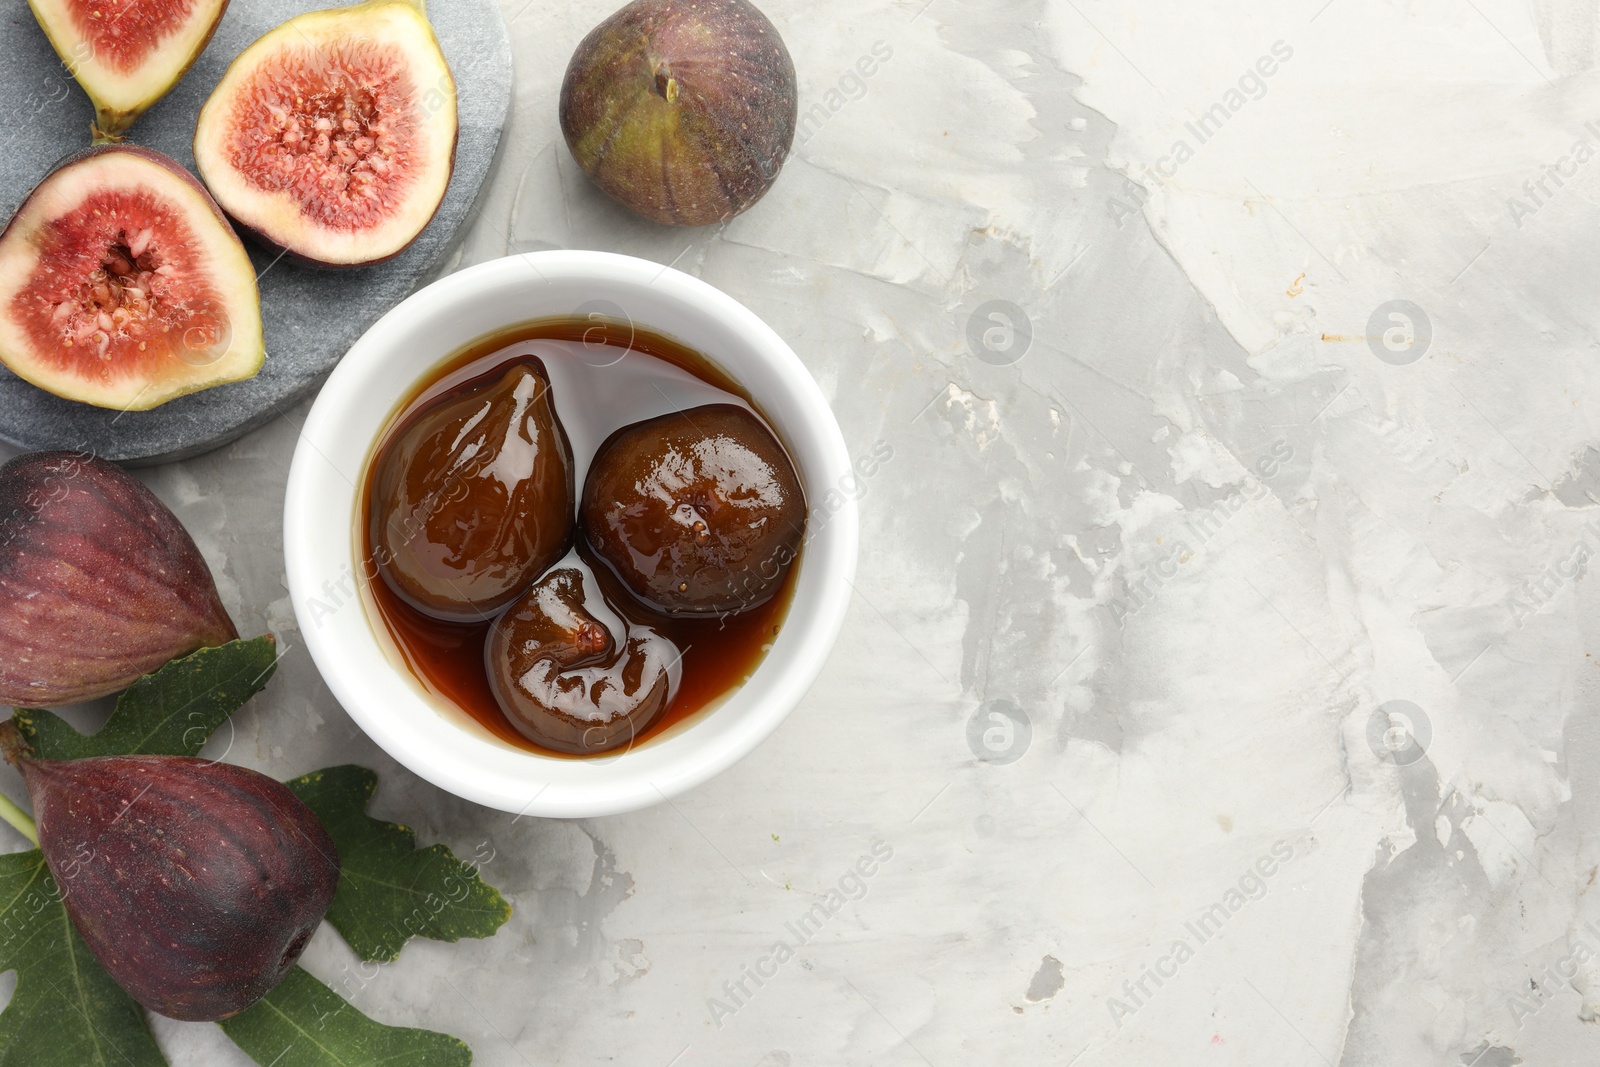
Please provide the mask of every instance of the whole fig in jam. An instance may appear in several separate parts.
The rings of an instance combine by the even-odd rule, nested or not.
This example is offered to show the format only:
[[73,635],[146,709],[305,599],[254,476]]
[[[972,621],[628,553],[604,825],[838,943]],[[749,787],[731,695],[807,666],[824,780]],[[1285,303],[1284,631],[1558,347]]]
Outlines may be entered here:
[[376,568],[395,594],[423,613],[448,621],[477,621],[493,617],[566,552],[572,531],[575,490],[570,445],[553,406],[548,377],[541,362],[533,358],[514,365],[497,380],[451,397],[419,413],[383,446],[378,458],[370,514]]
[[650,627],[627,622],[604,601],[595,578],[580,563],[552,570],[509,608],[492,627],[484,650],[491,691],[512,724],[532,741],[551,750],[578,755],[596,754],[628,745],[668,706],[679,685],[681,655],[672,642]]
[[211,572],[187,531],[167,507],[139,481],[110,463],[88,454],[56,451],[27,454],[0,467],[0,703],[23,707],[56,707],[115,693],[176,657],[237,639],[237,632],[219,598]]
[[577,163],[599,188],[625,206],[655,222],[702,227],[734,217],[758,201],[773,184],[792,145],[797,123],[797,85],[794,64],[774,24],[747,0],[633,0],[585,36],[570,60],[561,89],[559,111],[563,135]]
[[294,965],[331,903],[341,873],[336,847],[315,814],[283,784],[247,768],[186,757],[139,755],[48,762],[17,754],[13,734],[7,752],[19,766],[31,799],[41,848],[74,925],[108,974],[141,1005],[173,1019],[210,1022],[237,1014],[269,992]]
[[645,605],[663,614],[699,616],[736,612],[766,602],[776,593],[801,546],[806,506],[793,463],[771,432],[755,414],[735,405],[708,405],[651,419],[616,431],[602,446],[588,473],[581,508],[581,525],[587,545]]

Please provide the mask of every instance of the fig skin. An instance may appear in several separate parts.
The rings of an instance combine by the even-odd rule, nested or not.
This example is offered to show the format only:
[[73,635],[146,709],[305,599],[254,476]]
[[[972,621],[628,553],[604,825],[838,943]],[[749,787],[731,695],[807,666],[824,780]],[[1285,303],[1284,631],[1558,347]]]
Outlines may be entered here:
[[751,411],[732,405],[707,405],[634,424],[615,432],[602,446],[590,467],[580,508],[580,527],[587,546],[645,606],[666,615],[702,616],[733,613],[771,600],[800,549],[807,507],[793,464],[771,431]]
[[33,760],[12,753],[29,791],[42,851],[73,923],[107,973],[140,1004],[166,1017],[186,1021],[217,1021],[245,1010],[276,986],[294,964],[330,906],[341,867],[335,845],[314,813],[283,784],[247,768],[186,757],[122,756],[63,761]]
[[491,692],[513,726],[535,743],[552,750],[573,755],[594,755],[628,745],[666,709],[679,686],[681,654],[673,643],[650,627],[626,622],[603,601],[597,582],[578,565],[559,567],[543,577],[494,622],[485,646],[485,661]]
[[186,530],[167,507],[141,483],[114,465],[91,455],[60,451],[30,453],[0,467],[0,703],[23,707],[55,707],[113,694],[174,658],[237,639],[237,631],[220,600],[212,574]]
[[560,94],[560,126],[576,162],[599,188],[628,208],[660,224],[702,226],[728,220],[751,207],[773,184],[791,148],[797,121],[797,91],[794,64],[775,26],[747,0],[635,0],[605,20],[583,39],[569,63]]
[[416,416],[380,449],[369,519],[377,571],[395,594],[421,612],[446,621],[482,621],[505,607],[566,552],[574,527],[575,480],[570,445],[554,409],[547,373],[537,358],[517,363],[492,382],[447,398]]

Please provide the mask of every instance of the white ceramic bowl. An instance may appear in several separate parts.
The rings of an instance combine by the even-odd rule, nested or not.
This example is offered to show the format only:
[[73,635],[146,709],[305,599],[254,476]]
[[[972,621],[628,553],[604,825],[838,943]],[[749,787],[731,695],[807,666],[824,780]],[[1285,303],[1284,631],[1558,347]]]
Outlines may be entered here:
[[[646,807],[700,784],[746,755],[778,726],[814,681],[840,630],[852,588],[859,532],[851,464],[834,416],[816,384],[790,348],[752,312],[710,284],[654,263],[619,255],[581,251],[550,251],[500,259],[460,271],[419,291],[384,316],[353,346],[320,391],[293,456],[284,512],[288,587],[305,642],[333,694],[370,737],[411,771],[451,793],[507,812],[572,819]],[[385,423],[416,384],[457,349],[487,334],[528,320],[570,314],[596,300],[614,304],[637,324],[697,349],[744,387],[762,409],[794,458],[811,510],[792,603],[773,647],[749,680],[719,706],[615,756],[578,760],[544,756],[505,744],[459,710],[427,692],[407,669],[361,590],[357,514],[366,459]]]

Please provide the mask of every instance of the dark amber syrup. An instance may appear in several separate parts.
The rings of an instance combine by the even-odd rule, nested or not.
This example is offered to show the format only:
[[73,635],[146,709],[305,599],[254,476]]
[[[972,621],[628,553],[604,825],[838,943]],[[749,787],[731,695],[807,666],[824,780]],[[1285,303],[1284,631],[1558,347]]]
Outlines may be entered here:
[[[558,383],[553,389],[556,411],[565,423],[581,398],[562,395],[562,375],[561,359],[605,367],[605,375],[594,374],[597,384],[627,388],[629,375],[624,369],[612,373],[610,350],[625,354],[622,360],[659,360],[691,375],[709,389],[727,394],[721,401],[740,402],[761,413],[748,393],[701,354],[669,338],[627,324],[564,318],[535,321],[485,336],[446,359],[402,401],[367,459],[357,533],[364,561],[374,559],[369,516],[377,457],[384,443],[435,403],[499,377],[509,365],[527,356],[521,342],[547,340],[581,344],[581,352],[541,350],[537,353]],[[800,560],[790,567],[777,594],[765,603],[729,616],[694,619],[657,614],[633,598],[602,562],[579,550],[600,582],[609,602],[631,622],[651,626],[675,643],[683,654],[680,688],[665,711],[631,743],[636,745],[664,733],[714,705],[749,678],[776,637],[791,600]],[[537,746],[509,723],[490,690],[482,652],[491,623],[449,623],[423,614],[400,599],[369,565],[363,568],[363,583],[382,625],[414,676],[427,690],[462,711],[504,743],[559,758],[579,758]],[[611,432],[639,419],[627,416],[584,435],[572,434],[579,492],[594,447]],[[597,754],[615,757],[619,749]],[[587,409],[592,424],[595,404]]]

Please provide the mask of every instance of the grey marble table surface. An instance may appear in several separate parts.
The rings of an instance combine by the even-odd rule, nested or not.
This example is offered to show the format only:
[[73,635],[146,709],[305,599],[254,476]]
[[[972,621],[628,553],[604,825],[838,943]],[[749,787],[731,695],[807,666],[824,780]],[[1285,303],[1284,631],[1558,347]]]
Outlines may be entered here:
[[[243,631],[273,630],[289,650],[274,684],[241,715],[230,757],[282,776],[353,760],[382,772],[376,810],[468,855],[484,844],[516,914],[494,940],[414,945],[373,975],[326,929],[304,962],[374,1017],[460,1035],[483,1065],[1005,1065],[1307,1067],[1600,1063],[1600,658],[1600,609],[1588,566],[1600,548],[1600,191],[1600,0],[1293,0],[1268,6],[1243,0],[761,0],[795,54],[803,120],[795,152],[768,198],[726,226],[686,233],[638,223],[588,185],[561,142],[554,101],[570,51],[612,0],[507,1],[517,87],[501,161],[454,266],[539,248],[593,247],[669,262],[734,294],[787,337],[832,401],[852,452],[893,451],[864,489],[859,592],[826,672],[783,727],[738,767],[668,805],[577,823],[513,818],[452,799],[393,765],[333,702],[303,650],[284,582],[280,498],[304,406],[217,453],[140,473],[193,530]],[[156,1024],[174,1065],[245,1063],[214,1027]],[[820,904],[827,918],[798,939],[791,928]]]

